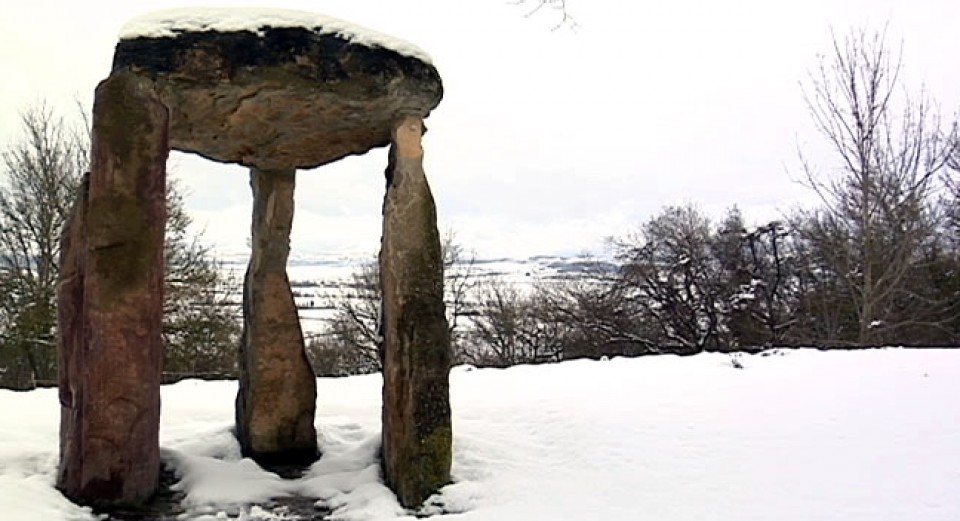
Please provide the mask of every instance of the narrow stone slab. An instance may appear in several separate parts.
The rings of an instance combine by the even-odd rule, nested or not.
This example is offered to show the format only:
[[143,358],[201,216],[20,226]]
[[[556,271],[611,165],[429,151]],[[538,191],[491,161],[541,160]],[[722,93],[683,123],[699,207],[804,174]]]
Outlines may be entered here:
[[443,301],[443,264],[434,202],[423,170],[421,140],[423,129],[422,120],[417,117],[406,117],[394,129],[389,164],[386,172],[388,187],[385,201],[382,246],[380,261],[383,292],[384,363],[383,406],[383,467],[386,481],[406,508],[416,507],[450,480],[452,434],[449,395],[450,342]]
[[168,112],[147,81],[130,74],[116,74],[97,87],[93,116],[91,173],[76,204],[64,238],[58,294],[61,424],[61,443],[57,485],[66,496],[79,503],[103,506],[144,501],[152,495],[159,480],[159,435],[163,283],[163,243],[165,219],[165,169],[168,152]]
[[243,302],[244,328],[240,351],[240,385],[236,405],[237,434],[244,455],[266,464],[283,463],[309,463],[317,457],[317,443],[314,422],[316,395],[316,381],[307,357],[298,314],[286,270],[294,210],[295,172],[251,169],[250,180],[253,195],[252,252],[245,278]]

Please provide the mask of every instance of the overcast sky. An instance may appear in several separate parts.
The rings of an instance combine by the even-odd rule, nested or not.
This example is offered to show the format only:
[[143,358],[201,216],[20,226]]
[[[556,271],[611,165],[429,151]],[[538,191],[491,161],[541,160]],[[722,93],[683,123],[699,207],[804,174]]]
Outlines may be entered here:
[[[912,91],[924,84],[949,116],[960,107],[960,3],[953,0],[811,0],[795,2],[701,0],[661,2],[610,0],[567,0],[578,30],[552,29],[558,18],[547,10],[527,18],[528,7],[509,0],[280,0],[271,6],[312,11],[342,18],[415,43],[431,54],[445,84],[445,98],[427,121],[426,170],[437,200],[441,227],[455,230],[460,243],[485,257],[582,252],[602,248],[604,237],[629,232],[665,205],[694,202],[714,216],[736,203],[752,223],[772,218],[798,204],[813,204],[812,195],[798,183],[797,146],[805,148],[828,170],[830,156],[820,153],[799,86],[830,44],[830,27],[842,34],[855,27],[887,27],[891,44],[903,42],[904,80]],[[109,73],[117,32],[128,19],[154,10],[186,6],[190,3],[160,0],[95,1],[5,0],[0,17],[0,136],[5,142],[15,136],[19,111],[42,98],[68,114],[75,98],[89,105],[95,84]],[[378,249],[385,155],[382,150],[299,174],[292,248],[299,253],[372,253]],[[169,162],[171,173],[189,188],[188,207],[211,241],[224,251],[243,250],[248,233],[251,200],[246,169],[175,153]],[[266,2],[205,2],[201,5],[262,5]]]

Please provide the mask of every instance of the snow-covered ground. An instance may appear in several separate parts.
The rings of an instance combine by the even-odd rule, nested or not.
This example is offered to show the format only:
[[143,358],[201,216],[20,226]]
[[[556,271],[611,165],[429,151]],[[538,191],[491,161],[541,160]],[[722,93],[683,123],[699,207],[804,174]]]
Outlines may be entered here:
[[[516,367],[504,370],[455,368],[451,375],[454,422],[454,480],[421,512],[404,512],[380,481],[377,463],[381,381],[377,375],[320,380],[317,424],[324,455],[302,479],[285,481],[241,458],[231,433],[236,383],[187,381],[164,387],[161,441],[165,457],[176,463],[190,511],[183,519],[289,519],[249,504],[286,494],[312,495],[332,509],[334,520],[414,519],[412,515],[435,513],[437,519],[513,521],[543,520],[770,521],[960,521],[960,350],[882,350],[851,352],[792,351],[742,357],[740,370],[723,354],[705,354],[687,358],[665,356]],[[23,393],[0,391],[0,518],[18,521],[93,520],[88,512],[67,502],[52,488],[57,455],[58,406],[55,389]]]

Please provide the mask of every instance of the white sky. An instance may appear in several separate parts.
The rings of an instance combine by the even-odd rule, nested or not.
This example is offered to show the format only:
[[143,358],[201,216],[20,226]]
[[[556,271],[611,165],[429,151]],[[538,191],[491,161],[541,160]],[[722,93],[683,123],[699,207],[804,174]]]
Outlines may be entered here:
[[[830,26],[842,35],[851,27],[888,25],[891,43],[904,42],[905,78],[913,90],[923,82],[949,116],[960,107],[960,68],[955,65],[960,46],[960,2],[949,0],[813,0],[785,3],[766,0],[643,2],[616,0],[567,0],[580,30],[550,30],[556,20],[549,11],[527,19],[527,8],[507,0],[290,0],[270,2],[276,7],[322,12],[410,41],[430,53],[445,83],[445,99],[427,122],[426,167],[438,203],[441,227],[455,229],[460,242],[485,257],[577,252],[601,248],[604,236],[624,234],[667,204],[695,202],[714,215],[737,203],[752,222],[772,218],[797,204],[814,202],[810,193],[791,178],[798,174],[797,146],[818,150],[798,84],[830,44]],[[18,111],[43,98],[67,113],[77,98],[89,106],[95,84],[109,73],[116,36],[126,20],[144,13],[186,4],[162,0],[113,2],[95,1],[5,0],[0,19],[0,137],[5,141],[16,135]],[[297,253],[374,252],[378,248],[385,152],[379,151],[299,174],[293,246]],[[190,188],[188,206],[211,240],[226,252],[243,249],[249,226],[250,199],[246,170],[173,153],[170,171]],[[202,5],[261,6],[262,2],[206,2]],[[827,155],[819,164],[829,169]]]

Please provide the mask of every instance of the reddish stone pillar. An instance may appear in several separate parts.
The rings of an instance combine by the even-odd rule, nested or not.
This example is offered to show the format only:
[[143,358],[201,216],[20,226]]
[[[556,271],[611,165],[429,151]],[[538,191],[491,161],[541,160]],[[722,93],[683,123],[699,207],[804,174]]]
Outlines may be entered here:
[[407,117],[394,128],[388,168],[380,267],[383,296],[383,463],[385,479],[405,507],[416,507],[450,479],[452,433],[448,378],[450,362],[449,333],[444,312],[442,254],[436,223],[436,208],[423,170],[421,140],[423,126],[420,117]]
[[159,435],[161,359],[161,324],[163,293],[163,243],[165,219],[165,169],[168,152],[168,110],[158,99],[150,83],[129,73],[114,73],[97,87],[93,115],[91,172],[77,201],[64,236],[58,292],[59,356],[59,393],[61,405],[60,452],[57,485],[66,496],[79,503],[103,506],[147,500],[155,491],[159,476]]
[[306,354],[299,318],[286,271],[294,210],[295,171],[264,171],[253,168],[250,175],[254,200],[253,211],[251,257],[245,277],[243,302],[244,328],[240,351],[240,385],[236,405],[237,435],[244,455],[252,457],[262,463],[310,463],[317,457],[317,443],[314,422],[316,395],[316,380]]

